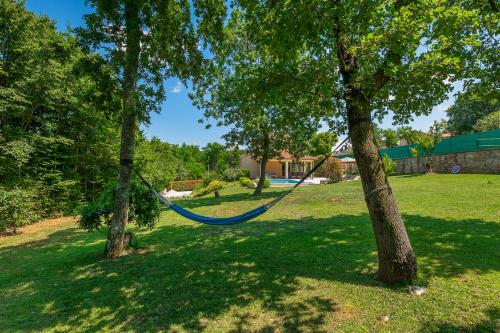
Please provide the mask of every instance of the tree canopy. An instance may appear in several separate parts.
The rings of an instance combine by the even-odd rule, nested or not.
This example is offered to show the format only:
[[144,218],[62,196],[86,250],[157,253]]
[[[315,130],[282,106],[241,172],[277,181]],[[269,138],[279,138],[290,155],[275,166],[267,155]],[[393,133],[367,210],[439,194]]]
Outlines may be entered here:
[[385,146],[389,148],[392,148],[397,146],[399,142],[399,138],[397,134],[397,131],[392,129],[387,129],[383,131],[383,133]]
[[477,121],[473,128],[476,131],[485,131],[497,129],[500,129],[500,110],[491,113],[482,118]]
[[315,134],[311,139],[310,142],[310,149],[309,153],[314,156],[323,155],[327,155],[331,153],[334,146],[337,142],[337,138],[335,134],[331,132],[323,132]]
[[483,97],[467,94],[464,94],[459,96],[453,105],[446,110],[448,117],[448,128],[455,134],[462,134],[474,131],[474,125],[481,119],[496,111],[500,110],[500,105],[498,101],[492,100],[488,100]]

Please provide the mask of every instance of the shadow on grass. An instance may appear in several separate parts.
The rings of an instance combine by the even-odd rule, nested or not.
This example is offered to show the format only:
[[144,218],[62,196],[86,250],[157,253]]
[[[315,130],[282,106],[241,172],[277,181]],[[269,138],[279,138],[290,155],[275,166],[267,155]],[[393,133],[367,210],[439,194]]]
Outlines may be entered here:
[[486,318],[480,322],[471,326],[457,326],[457,325],[444,322],[442,323],[428,323],[424,324],[424,329],[420,332],[430,332],[427,328],[428,326],[432,326],[433,328],[432,332],[445,333],[468,332],[495,332],[495,333],[500,331],[500,307],[491,307],[486,312]]
[[[100,260],[103,244],[102,235],[71,229],[53,233],[47,239],[22,245],[0,248],[0,262],[6,265],[0,272],[0,310],[5,319],[0,319],[0,331],[50,330],[63,327],[88,331],[123,330],[151,331],[179,327],[188,331],[201,331],[211,319],[233,311],[233,332],[259,331],[271,332],[277,329],[290,332],[306,330],[320,332],[326,313],[339,310],[337,304],[341,301],[331,297],[312,295],[289,299],[296,292],[302,278],[335,281],[351,284],[384,287],[375,280],[376,252],[369,217],[365,215],[340,215],[326,218],[283,219],[274,221],[259,220],[237,226],[223,227],[200,226],[191,224],[163,226],[139,236],[142,244],[152,249],[150,253],[129,255],[113,261]],[[405,220],[417,255],[426,264],[419,267],[427,275],[451,277],[471,270],[480,273],[500,270],[500,263],[492,252],[499,245],[500,225],[482,220],[453,221],[407,214]],[[281,319],[256,330],[250,310],[234,311],[255,305],[255,301]],[[442,323],[423,323],[438,327]],[[99,315],[95,316],[95,309],[100,309]]]

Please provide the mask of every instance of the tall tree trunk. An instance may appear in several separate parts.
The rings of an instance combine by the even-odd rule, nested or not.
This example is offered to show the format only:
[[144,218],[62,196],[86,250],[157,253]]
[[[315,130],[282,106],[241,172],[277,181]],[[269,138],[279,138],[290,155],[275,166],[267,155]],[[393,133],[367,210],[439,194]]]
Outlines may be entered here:
[[263,152],[261,161],[260,166],[260,175],[258,183],[256,188],[254,192],[254,196],[258,196],[261,195],[265,180],[265,172],[267,164],[269,157],[269,150],[270,140],[269,133],[265,132],[264,134],[263,147]]
[[218,162],[217,158],[214,158],[214,159],[210,161],[209,166],[209,170],[215,172],[217,172],[218,166]]
[[355,157],[362,181],[363,188],[374,231],[378,253],[378,278],[387,283],[395,283],[415,278],[417,270],[416,259],[406,231],[405,226],[389,185],[383,166],[378,147],[375,142],[374,131],[371,121],[370,102],[363,95],[361,91],[352,90],[347,99],[348,118],[349,132]]
[[136,0],[126,0],[125,5],[126,53],[124,72],[123,92],[122,101],[123,107],[121,137],[120,160],[118,182],[114,199],[114,206],[113,217],[109,226],[107,241],[104,254],[106,258],[117,258],[121,253],[123,248],[124,234],[125,226],[128,220],[129,202],[129,197],[132,175],[131,165],[134,155],[135,136],[136,126],[136,103],[137,99],[136,92],[136,88],[138,73],[140,46],[140,37],[139,8]]

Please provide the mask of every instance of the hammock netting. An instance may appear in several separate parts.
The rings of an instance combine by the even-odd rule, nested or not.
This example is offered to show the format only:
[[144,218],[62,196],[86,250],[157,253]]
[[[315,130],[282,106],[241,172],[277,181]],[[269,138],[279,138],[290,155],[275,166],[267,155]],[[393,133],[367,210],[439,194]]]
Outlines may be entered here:
[[254,209],[240,215],[224,218],[209,217],[196,214],[185,209],[175,204],[171,204],[170,207],[173,211],[186,218],[199,223],[213,225],[230,225],[242,223],[259,216],[267,211],[268,208],[266,204]]

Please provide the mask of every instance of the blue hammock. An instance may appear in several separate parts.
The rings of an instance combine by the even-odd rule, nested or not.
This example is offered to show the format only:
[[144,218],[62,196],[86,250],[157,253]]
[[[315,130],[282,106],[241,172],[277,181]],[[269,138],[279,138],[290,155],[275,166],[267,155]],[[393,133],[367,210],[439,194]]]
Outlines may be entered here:
[[185,209],[177,205],[172,203],[169,207],[178,214],[191,220],[197,222],[210,225],[230,225],[242,223],[254,218],[262,214],[267,211],[268,207],[267,205],[263,205],[257,208],[247,212],[240,215],[224,218],[217,218],[204,216],[196,214]]
[[[204,224],[213,225],[232,225],[242,223],[252,219],[261,215],[282,199],[294,189],[300,185],[322,165],[336,150],[335,148],[331,153],[327,155],[320,161],[289,190],[267,203],[254,209],[240,215],[224,218],[209,217],[196,214],[185,209],[171,202],[160,194],[133,168],[133,169],[140,179],[158,198],[162,202],[176,213],[193,221]],[[131,160],[120,160],[120,164],[127,166],[132,167]],[[345,138],[337,147],[337,149],[343,145],[349,138]]]

